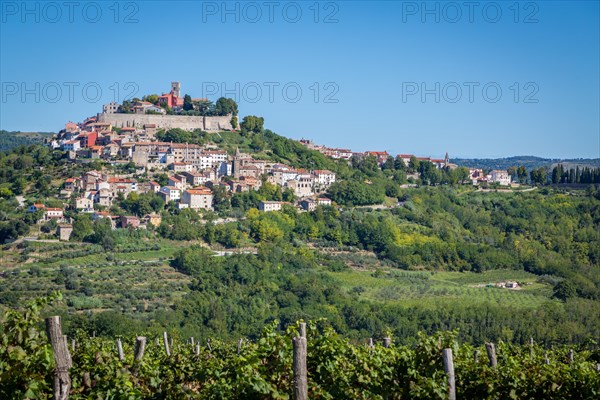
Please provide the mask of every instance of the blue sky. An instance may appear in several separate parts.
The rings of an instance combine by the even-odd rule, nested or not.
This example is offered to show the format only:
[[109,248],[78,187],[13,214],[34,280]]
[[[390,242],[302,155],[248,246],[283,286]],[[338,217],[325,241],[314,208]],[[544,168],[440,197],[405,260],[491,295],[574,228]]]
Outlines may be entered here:
[[28,131],[58,131],[68,120],[79,121],[100,111],[103,103],[131,95],[167,92],[171,81],[180,81],[183,93],[215,100],[222,95],[238,99],[241,116],[251,114],[265,117],[267,128],[291,138],[309,138],[318,143],[357,150],[378,150],[438,157],[448,151],[451,157],[501,157],[515,155],[535,155],[547,157],[600,157],[600,10],[598,1],[564,2],[477,2],[471,9],[462,2],[355,1],[321,2],[122,1],[75,2],[71,9],[62,2],[2,1],[0,33],[0,129]]

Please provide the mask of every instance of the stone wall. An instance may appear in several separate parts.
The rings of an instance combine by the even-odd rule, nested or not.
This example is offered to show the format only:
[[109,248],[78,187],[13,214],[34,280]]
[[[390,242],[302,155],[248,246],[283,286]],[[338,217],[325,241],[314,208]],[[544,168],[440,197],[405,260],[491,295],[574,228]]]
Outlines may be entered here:
[[98,116],[98,122],[110,123],[117,128],[130,127],[142,128],[147,124],[155,124],[158,129],[162,128],[167,129],[178,128],[186,130],[192,130],[199,129],[207,131],[232,130],[231,121],[231,116],[216,116],[212,117],[192,116],[166,115],[138,114],[117,114],[119,113],[110,114],[100,113]]

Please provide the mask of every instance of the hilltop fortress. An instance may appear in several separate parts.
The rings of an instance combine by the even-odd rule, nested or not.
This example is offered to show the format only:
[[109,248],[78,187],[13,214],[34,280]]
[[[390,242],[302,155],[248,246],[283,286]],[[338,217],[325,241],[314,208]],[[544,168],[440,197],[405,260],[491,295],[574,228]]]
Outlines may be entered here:
[[97,122],[109,123],[113,126],[119,128],[132,127],[142,129],[146,126],[154,125],[155,129],[169,129],[178,128],[191,131],[196,129],[200,129],[204,131],[212,131],[233,130],[231,123],[232,115],[222,116],[210,116],[206,117],[202,116],[161,115],[143,114],[132,114],[110,113],[105,112],[97,114]]
[[[169,129],[178,128],[191,131],[197,129],[205,131],[234,130],[231,123],[232,115],[214,116],[190,115],[178,115],[184,108],[184,99],[181,95],[181,86],[179,82],[171,82],[171,91],[158,96],[156,104],[145,101],[137,101],[133,103],[127,112],[122,112],[119,104],[115,102],[104,105],[102,113],[97,114],[97,122],[102,123],[108,123],[117,128],[137,128],[142,129],[148,126],[158,129]],[[193,104],[205,102],[209,99],[191,99]],[[176,112],[176,115],[166,115],[165,107]]]

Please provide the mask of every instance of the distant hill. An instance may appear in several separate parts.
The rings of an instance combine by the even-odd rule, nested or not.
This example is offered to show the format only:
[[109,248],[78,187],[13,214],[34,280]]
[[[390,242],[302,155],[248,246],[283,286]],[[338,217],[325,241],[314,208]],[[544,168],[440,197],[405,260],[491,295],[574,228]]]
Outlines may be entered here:
[[545,167],[551,168],[555,165],[562,164],[567,168],[574,168],[577,166],[600,167],[600,158],[594,159],[552,159],[533,156],[513,156],[513,157],[490,159],[482,159],[452,158],[451,162],[461,166],[491,170],[492,169],[506,169],[512,166],[525,166],[528,170],[536,168]]
[[45,139],[54,134],[55,133],[49,132],[21,132],[17,131],[9,132],[4,130],[0,130],[0,151],[2,152],[9,151],[13,148],[23,145],[27,145],[34,144],[43,143],[44,139]]

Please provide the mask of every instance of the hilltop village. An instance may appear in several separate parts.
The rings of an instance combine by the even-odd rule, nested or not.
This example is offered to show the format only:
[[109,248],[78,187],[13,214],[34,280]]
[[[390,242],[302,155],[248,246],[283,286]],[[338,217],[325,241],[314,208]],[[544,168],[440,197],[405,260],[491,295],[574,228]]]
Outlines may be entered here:
[[[140,194],[154,192],[175,209],[213,210],[215,189],[230,195],[259,190],[264,183],[278,186],[288,194],[286,201],[261,201],[258,208],[262,212],[281,210],[284,204],[291,204],[303,211],[312,211],[319,205],[331,206],[333,201],[325,195],[327,191],[336,181],[336,172],[320,169],[300,169],[284,164],[256,158],[237,149],[232,155],[215,143],[198,144],[185,142],[161,141],[166,132],[216,132],[239,131],[245,129],[237,121],[237,105],[230,99],[220,98],[214,106],[208,100],[181,96],[179,82],[173,82],[169,93],[147,96],[120,104],[112,103],[103,106],[102,112],[79,123],[70,122],[47,143],[51,148],[65,151],[72,163],[83,164],[101,160],[115,167],[128,170],[118,174],[100,170],[92,170],[65,179],[60,195],[61,199],[70,199],[70,207],[80,212],[92,214],[92,219],[109,218],[114,226],[135,228],[161,225],[161,216],[155,212],[142,216],[114,216],[108,211],[116,200],[126,199],[133,193]],[[301,139],[300,144],[335,160],[345,160],[350,164],[351,160],[372,157],[381,169],[391,160],[408,165],[418,162],[427,162],[439,169],[453,169],[458,167],[451,163],[447,154],[443,160],[400,153],[395,158],[386,151],[355,152],[349,149],[332,148],[314,144],[311,140]],[[54,221],[58,222],[58,234],[61,239],[68,240],[72,228],[62,209],[33,203],[28,210],[43,213],[40,222]],[[466,178],[475,184],[488,183],[511,184],[511,176],[505,171],[492,171],[485,175],[481,169],[472,169]],[[255,123],[260,118],[250,116],[249,123]]]

